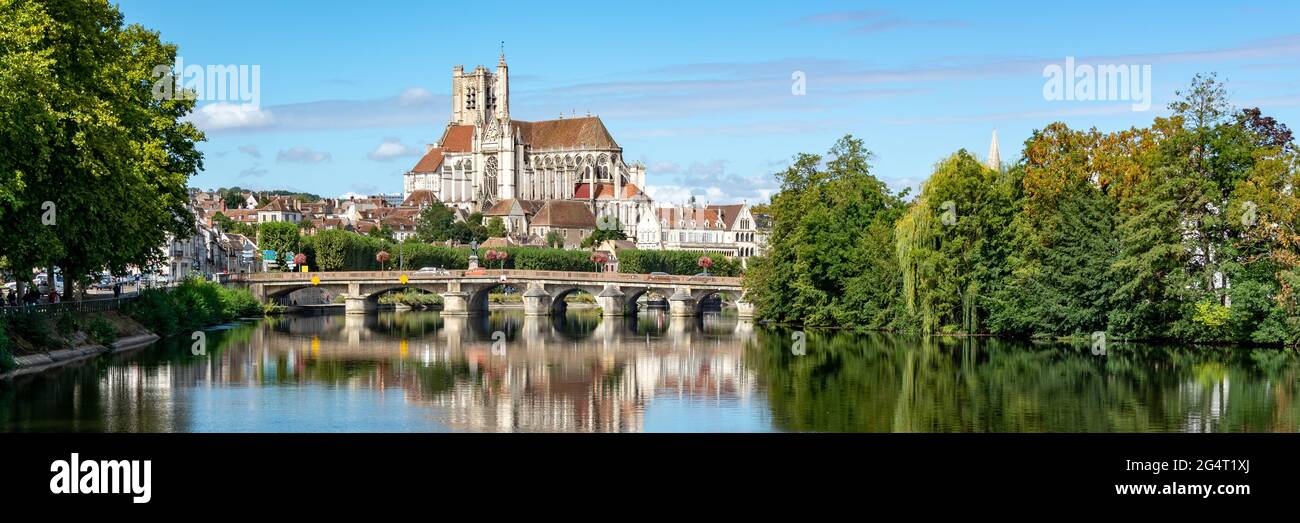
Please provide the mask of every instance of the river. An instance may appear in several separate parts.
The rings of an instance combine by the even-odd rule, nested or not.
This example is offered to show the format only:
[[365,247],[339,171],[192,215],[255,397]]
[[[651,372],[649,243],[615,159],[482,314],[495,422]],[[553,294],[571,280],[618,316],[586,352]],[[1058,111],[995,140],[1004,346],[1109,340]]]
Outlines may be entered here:
[[591,311],[571,310],[559,318],[528,318],[516,310],[466,318],[443,317],[434,312],[383,312],[361,316],[331,314],[280,317],[208,331],[201,352],[188,336],[162,341],[149,348],[0,384],[0,431],[149,432],[753,432],[783,431],[896,432],[1290,432],[1300,429],[1300,360],[1293,351],[1111,343],[1103,356],[1085,344],[1036,343],[978,338],[920,337],[768,328],[716,313],[692,320],[673,320],[657,310],[622,319],[602,319]]

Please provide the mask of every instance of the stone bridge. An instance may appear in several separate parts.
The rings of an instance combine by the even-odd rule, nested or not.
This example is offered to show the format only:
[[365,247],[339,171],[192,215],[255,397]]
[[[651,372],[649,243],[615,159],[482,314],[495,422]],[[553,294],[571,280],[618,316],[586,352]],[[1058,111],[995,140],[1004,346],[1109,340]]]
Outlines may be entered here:
[[577,291],[584,291],[593,295],[604,316],[619,316],[634,313],[639,299],[647,292],[653,292],[667,299],[671,316],[684,317],[700,314],[703,300],[720,293],[728,294],[734,298],[741,318],[747,319],[753,316],[753,305],[745,301],[741,278],[732,277],[656,275],[582,272],[478,269],[447,271],[443,274],[415,271],[320,272],[305,273],[293,272],[256,273],[232,277],[232,283],[245,285],[263,302],[277,299],[299,290],[313,287],[322,288],[336,295],[345,295],[347,314],[362,314],[377,309],[379,295],[406,289],[416,289],[441,295],[443,303],[442,314],[454,316],[487,311],[490,292],[509,286],[521,290],[525,315],[542,316],[562,311],[565,306],[564,298]]

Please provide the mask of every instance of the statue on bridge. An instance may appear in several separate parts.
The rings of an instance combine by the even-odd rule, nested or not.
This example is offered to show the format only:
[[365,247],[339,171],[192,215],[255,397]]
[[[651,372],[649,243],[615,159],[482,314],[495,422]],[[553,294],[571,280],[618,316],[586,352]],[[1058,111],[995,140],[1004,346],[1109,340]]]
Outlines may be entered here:
[[471,240],[470,246],[471,250],[471,253],[468,260],[468,267],[467,274],[476,274],[481,272],[478,262],[478,249],[479,243],[475,240]]

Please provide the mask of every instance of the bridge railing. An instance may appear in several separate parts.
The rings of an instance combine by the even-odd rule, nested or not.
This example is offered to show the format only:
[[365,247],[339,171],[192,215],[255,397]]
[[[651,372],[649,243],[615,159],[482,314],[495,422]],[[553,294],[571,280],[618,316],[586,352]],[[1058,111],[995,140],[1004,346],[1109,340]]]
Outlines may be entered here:
[[317,277],[323,282],[383,279],[396,279],[405,274],[410,281],[439,281],[467,279],[497,279],[501,278],[573,280],[603,283],[672,284],[740,286],[742,279],[738,277],[634,274],[610,272],[594,272],[500,269],[481,269],[476,271],[450,270],[440,273],[413,271],[350,271],[301,273],[297,272],[273,272],[233,275],[230,281],[252,283],[297,282]]

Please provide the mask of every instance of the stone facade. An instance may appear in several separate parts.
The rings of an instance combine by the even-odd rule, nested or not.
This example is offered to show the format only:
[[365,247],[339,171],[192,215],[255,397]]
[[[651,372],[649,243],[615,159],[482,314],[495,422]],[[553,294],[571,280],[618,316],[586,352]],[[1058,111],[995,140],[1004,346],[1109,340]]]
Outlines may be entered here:
[[459,65],[452,69],[452,116],[438,142],[428,147],[426,153],[404,177],[404,194],[408,196],[417,191],[430,191],[437,200],[468,212],[486,212],[506,200],[544,201],[555,200],[583,201],[598,220],[617,221],[628,236],[636,236],[636,226],[643,214],[652,212],[652,200],[644,193],[645,167],[637,163],[628,164],[621,149],[599,117],[591,116],[538,121],[513,120],[510,114],[509,72],[503,55],[494,73],[481,66],[468,73]]

